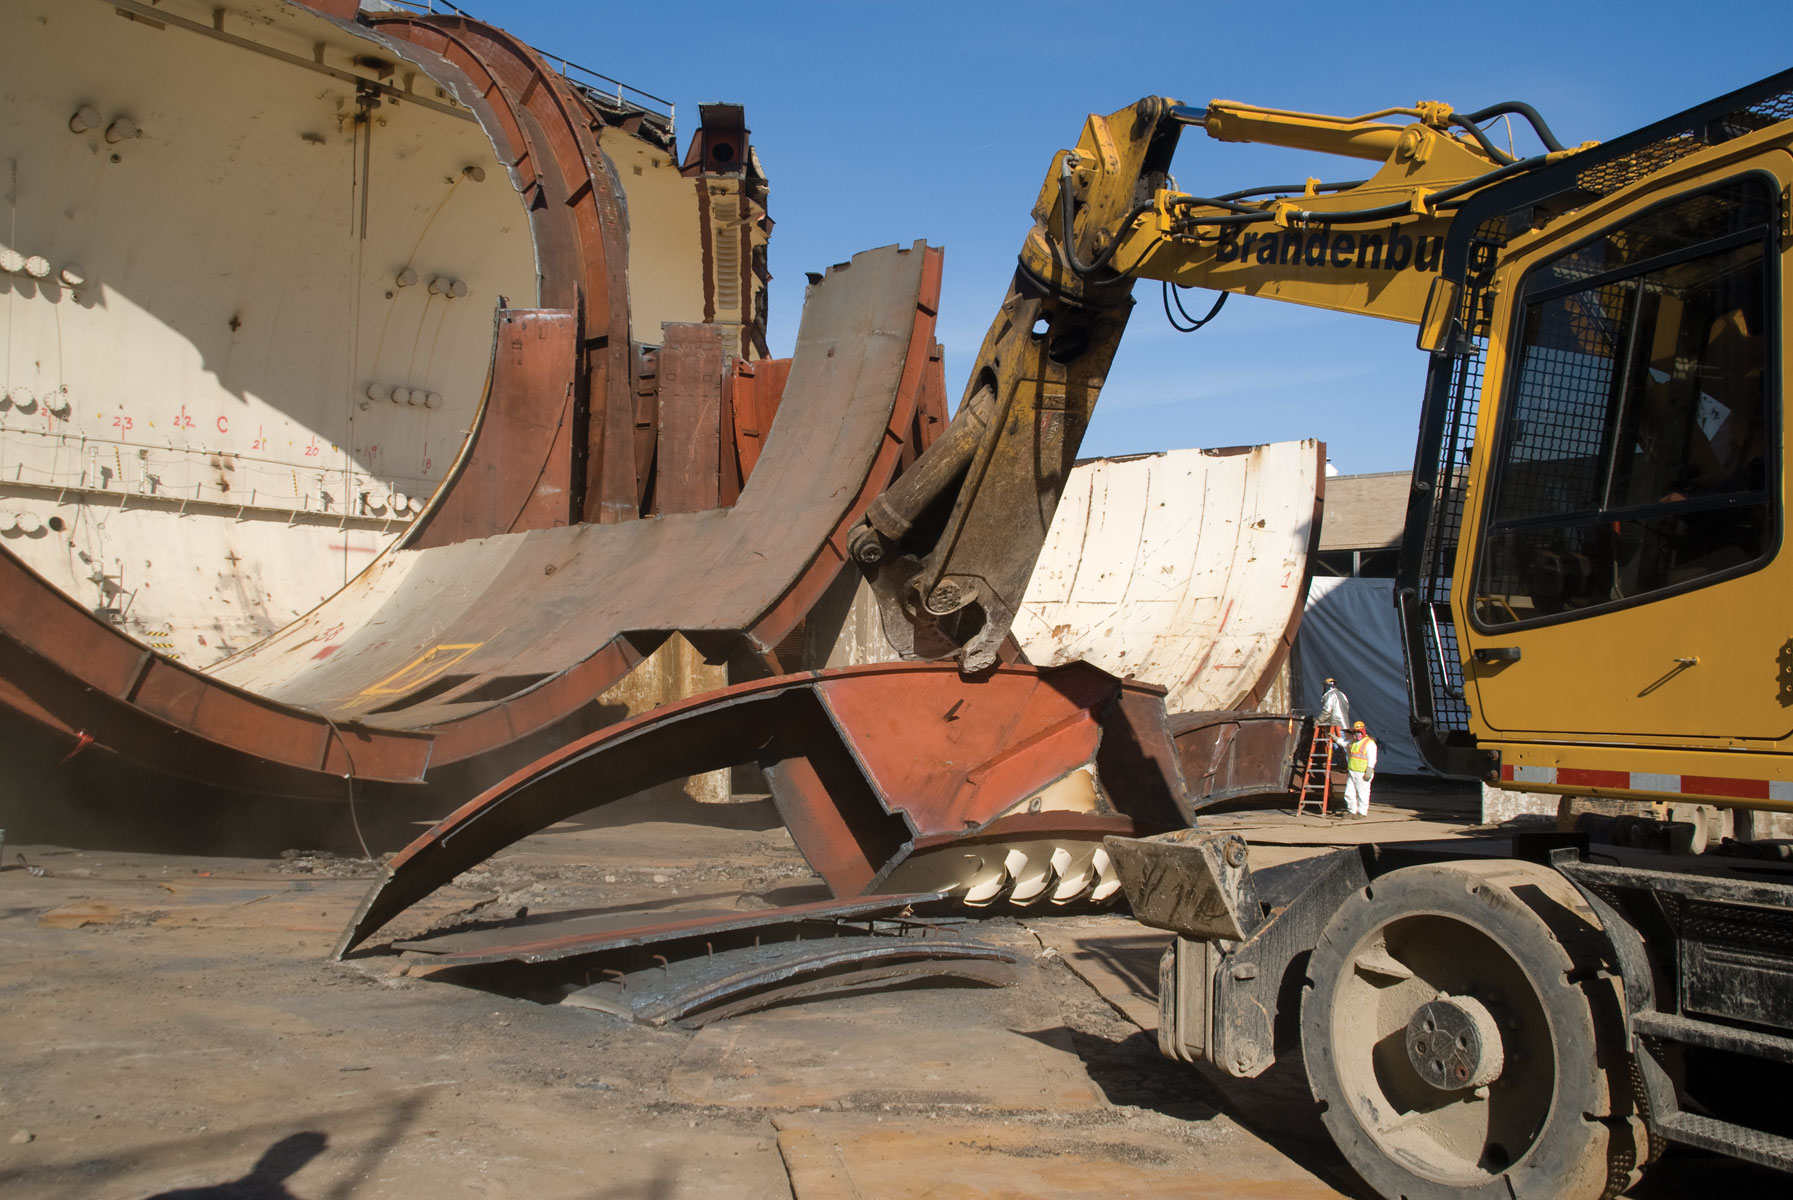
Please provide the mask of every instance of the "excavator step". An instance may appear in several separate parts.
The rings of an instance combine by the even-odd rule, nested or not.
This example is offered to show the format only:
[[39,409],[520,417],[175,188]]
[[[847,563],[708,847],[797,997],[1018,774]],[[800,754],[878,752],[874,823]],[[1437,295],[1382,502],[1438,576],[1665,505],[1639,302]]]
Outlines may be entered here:
[[1638,1034],[1675,1042],[1770,1058],[1782,1062],[1793,1063],[1793,1039],[1751,1030],[1742,1030],[1676,1015],[1653,1012],[1637,1013],[1632,1019],[1633,1027]]
[[1658,1130],[1670,1140],[1732,1156],[1783,1171],[1793,1172],[1793,1139],[1712,1118],[1682,1111],[1667,1115],[1656,1122]]

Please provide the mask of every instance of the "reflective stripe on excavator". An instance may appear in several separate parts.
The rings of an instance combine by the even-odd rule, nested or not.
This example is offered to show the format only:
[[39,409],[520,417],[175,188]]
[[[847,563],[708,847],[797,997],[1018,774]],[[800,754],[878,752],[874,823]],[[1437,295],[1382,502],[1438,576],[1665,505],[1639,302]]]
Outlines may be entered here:
[[1505,782],[1599,789],[1614,789],[1662,793],[1679,793],[1733,798],[1793,802],[1793,781],[1748,779],[1691,775],[1517,765],[1506,764],[1501,767],[1501,780]]

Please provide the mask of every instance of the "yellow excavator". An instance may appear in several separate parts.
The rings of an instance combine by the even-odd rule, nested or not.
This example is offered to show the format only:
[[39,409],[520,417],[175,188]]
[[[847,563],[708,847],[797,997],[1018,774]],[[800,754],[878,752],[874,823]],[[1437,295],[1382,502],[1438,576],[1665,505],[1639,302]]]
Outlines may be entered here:
[[[1510,102],[1462,114],[1438,102],[1341,119],[1217,101],[1202,109],[1155,97],[1088,123],[1047,174],[1014,279],[948,433],[870,511],[850,539],[900,650],[981,670],[996,661],[1142,279],[1164,284],[1167,315],[1195,327],[1176,289],[1197,286],[1411,322],[1430,361],[1397,584],[1415,737],[1435,768],[1501,788],[1735,815],[1723,842],[1680,820],[1631,817],[1480,839],[1367,846],[1254,872],[1244,842],[1197,828],[1154,839],[1108,839],[1137,918],[1178,934],[1161,967],[1161,1050],[1250,1078],[1298,1046],[1324,1121],[1349,1163],[1384,1197],[1616,1196],[1672,1141],[1793,1172],[1793,859],[1787,842],[1759,836],[1793,806],[1793,549],[1787,549],[1787,253],[1793,245],[1793,71],[1600,144],[1563,145],[1530,106]],[[1213,137],[1372,160],[1370,178],[1190,196],[1169,185],[1172,150],[1191,126]],[[1486,128],[1496,119],[1528,124],[1543,152],[1524,158],[1500,149]]]

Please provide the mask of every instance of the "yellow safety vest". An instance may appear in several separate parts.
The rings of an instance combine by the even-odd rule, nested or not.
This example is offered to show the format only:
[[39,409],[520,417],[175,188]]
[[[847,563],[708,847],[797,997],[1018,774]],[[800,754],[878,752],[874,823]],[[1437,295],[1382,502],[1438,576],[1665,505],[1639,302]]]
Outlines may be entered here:
[[1361,773],[1368,768],[1368,746],[1374,741],[1367,734],[1352,742],[1349,748],[1347,764],[1349,772]]

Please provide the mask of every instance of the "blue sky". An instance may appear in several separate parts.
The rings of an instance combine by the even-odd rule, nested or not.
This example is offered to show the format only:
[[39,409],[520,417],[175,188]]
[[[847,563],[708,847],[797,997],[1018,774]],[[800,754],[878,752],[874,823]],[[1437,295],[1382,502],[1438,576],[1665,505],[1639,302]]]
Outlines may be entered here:
[[[773,353],[789,354],[798,324],[805,271],[820,270],[866,247],[924,239],[947,248],[940,328],[953,397],[1002,297],[1042,179],[1054,150],[1074,142],[1087,112],[1109,112],[1151,93],[1199,104],[1218,97],[1283,108],[1349,114],[1436,98],[1465,111],[1513,98],[1534,103],[1565,142],[1605,139],[1793,65],[1793,3],[1576,3],[1416,8],[1411,5],[1102,5],[1086,2],[721,3],[627,6],[576,0],[468,0],[464,7],[545,49],[676,101],[687,135],[703,101],[742,102],[770,183]],[[1425,366],[1409,326],[1236,297],[1201,334],[1177,335],[1164,324],[1156,284],[1146,284],[1082,451],[1086,456],[1321,437],[1342,472],[1409,470]],[[1361,178],[1361,163],[1225,144],[1185,131],[1173,170],[1183,190],[1214,193],[1294,178]]]

